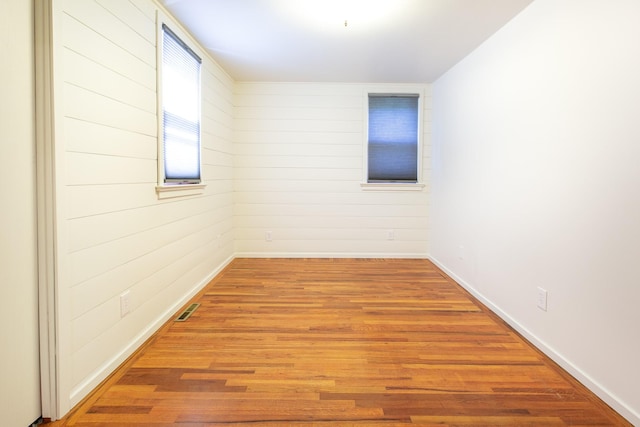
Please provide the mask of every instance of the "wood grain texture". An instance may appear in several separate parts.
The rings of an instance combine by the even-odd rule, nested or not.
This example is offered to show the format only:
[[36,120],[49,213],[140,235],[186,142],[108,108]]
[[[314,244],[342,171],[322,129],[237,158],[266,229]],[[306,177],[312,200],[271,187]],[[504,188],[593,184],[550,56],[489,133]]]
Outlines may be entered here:
[[237,259],[193,300],[201,305],[186,322],[168,322],[147,344],[64,420],[52,424],[62,426],[145,426],[403,425],[409,424],[461,426],[523,425],[540,426],[591,425],[631,425],[532,346],[426,260],[334,259]]

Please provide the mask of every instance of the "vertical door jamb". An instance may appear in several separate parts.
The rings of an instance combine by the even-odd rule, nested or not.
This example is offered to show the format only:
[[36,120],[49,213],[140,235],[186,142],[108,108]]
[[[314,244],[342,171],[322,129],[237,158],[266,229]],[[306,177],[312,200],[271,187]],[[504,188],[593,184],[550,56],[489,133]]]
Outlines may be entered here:
[[52,34],[53,0],[35,0],[34,14],[35,34],[35,46],[36,142],[37,224],[38,269],[39,304],[41,397],[42,417],[53,420],[58,419],[58,403],[56,311],[56,274],[55,179],[53,87],[53,38]]

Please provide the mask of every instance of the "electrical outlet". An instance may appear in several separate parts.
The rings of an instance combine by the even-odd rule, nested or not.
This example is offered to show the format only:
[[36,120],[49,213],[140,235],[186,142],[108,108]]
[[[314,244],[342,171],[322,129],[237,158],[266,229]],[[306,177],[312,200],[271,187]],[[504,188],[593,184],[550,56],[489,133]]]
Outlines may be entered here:
[[547,311],[547,300],[548,294],[547,290],[544,289],[538,286],[537,291],[537,307],[544,311]]
[[120,311],[121,317],[123,317],[127,315],[130,311],[130,291],[128,290],[126,291],[120,295]]
[[266,231],[265,234],[265,239],[267,242],[271,242],[272,240],[272,232],[270,231]]
[[395,240],[395,232],[392,228],[391,230],[388,230],[387,236],[387,240]]

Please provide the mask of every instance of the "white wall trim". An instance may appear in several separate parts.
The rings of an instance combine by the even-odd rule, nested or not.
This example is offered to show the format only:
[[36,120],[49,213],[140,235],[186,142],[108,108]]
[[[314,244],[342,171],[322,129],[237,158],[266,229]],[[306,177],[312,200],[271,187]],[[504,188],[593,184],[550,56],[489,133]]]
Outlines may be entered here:
[[36,101],[36,158],[38,269],[38,285],[40,364],[41,408],[43,417],[54,420],[58,418],[58,383],[56,318],[56,273],[55,192],[55,167],[53,139],[54,127],[52,52],[53,48],[52,23],[53,15],[52,4],[50,0],[35,1],[35,60],[36,74],[35,79]]
[[386,258],[391,259],[428,259],[427,255],[423,253],[367,253],[313,252],[239,252],[234,256],[237,258],[354,258],[375,258],[382,259]]
[[361,182],[360,187],[365,191],[423,191],[425,187],[425,183],[375,183]]
[[153,321],[143,329],[140,333],[115,355],[109,359],[83,381],[71,390],[70,399],[73,407],[78,403],[100,384],[103,380],[113,373],[124,361],[134,353],[154,334],[170,319],[174,316],[179,309],[187,303],[195,296],[225,269],[236,257],[231,255],[214,270],[198,283],[186,294],[172,305]]
[[490,300],[486,298],[480,293],[469,283],[462,279],[437,259],[429,254],[428,259],[481,302],[540,350],[610,406],[634,425],[640,426],[640,415],[634,411],[616,396],[572,363],[562,355],[502,310]]
[[[207,184],[188,184],[170,185],[164,184],[162,185],[156,185],[156,192],[159,199],[165,199],[181,197],[200,195],[204,193]],[[160,150],[158,154],[160,157]]]

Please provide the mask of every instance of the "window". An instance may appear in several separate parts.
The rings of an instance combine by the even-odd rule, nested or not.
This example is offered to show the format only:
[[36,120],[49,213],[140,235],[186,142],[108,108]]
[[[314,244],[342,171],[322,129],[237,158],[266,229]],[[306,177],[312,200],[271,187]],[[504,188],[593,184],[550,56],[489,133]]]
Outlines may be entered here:
[[419,182],[419,143],[420,121],[419,94],[377,94],[369,93],[368,98],[367,166],[367,183],[398,183],[415,184]]
[[161,55],[161,96],[161,141],[160,182],[165,185],[199,184],[201,180],[200,137],[200,72],[201,58],[179,38],[166,24],[162,24],[161,38],[162,42]]

